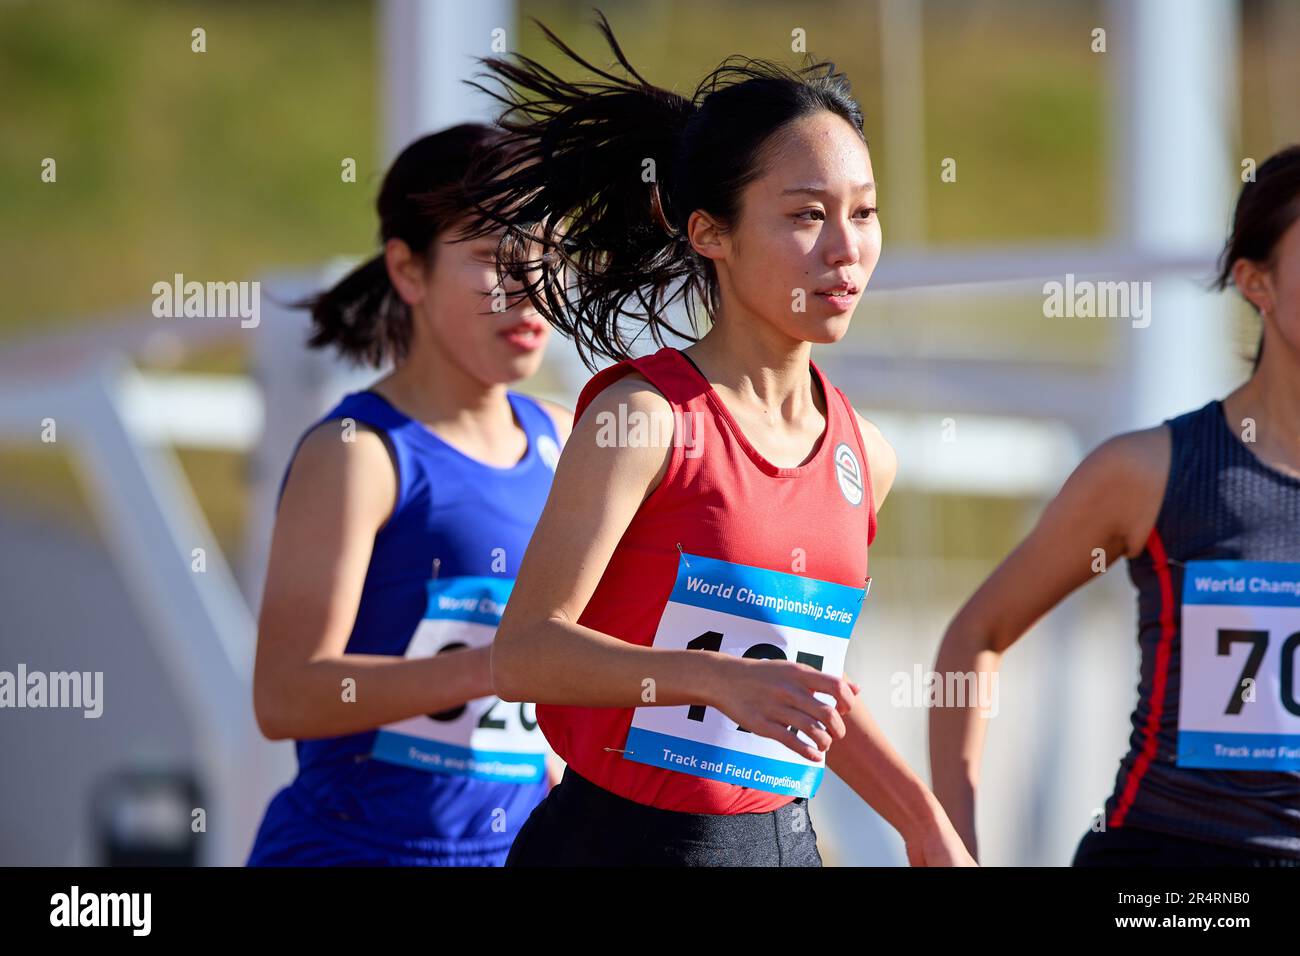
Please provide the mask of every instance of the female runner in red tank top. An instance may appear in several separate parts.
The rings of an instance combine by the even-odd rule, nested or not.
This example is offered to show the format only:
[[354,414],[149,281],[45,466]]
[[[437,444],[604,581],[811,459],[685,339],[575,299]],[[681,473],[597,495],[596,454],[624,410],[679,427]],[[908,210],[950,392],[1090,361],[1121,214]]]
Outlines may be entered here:
[[[886,741],[842,670],[849,635],[866,594],[868,545],[897,464],[891,447],[810,360],[810,345],[841,340],[879,256],[881,237],[862,118],[844,77],[825,62],[796,69],[735,57],[709,75],[690,99],[647,84],[627,62],[602,15],[598,24],[629,79],[591,66],[546,30],[552,42],[598,79],[571,84],[524,57],[483,60],[501,84],[488,91],[509,106],[499,121],[513,136],[491,187],[476,196],[485,227],[509,230],[498,256],[503,274],[533,277],[524,291],[552,324],[575,340],[582,354],[618,360],[589,381],[578,401],[576,423],[492,649],[495,690],[505,700],[537,700],[540,726],[567,766],[563,780],[526,822],[511,851],[510,864],[821,865],[806,806],[828,764],[898,830],[914,865],[973,863],[933,795]],[[665,308],[681,297],[694,330],[701,301],[713,326],[685,352],[668,347],[633,361],[628,325],[663,346]]]

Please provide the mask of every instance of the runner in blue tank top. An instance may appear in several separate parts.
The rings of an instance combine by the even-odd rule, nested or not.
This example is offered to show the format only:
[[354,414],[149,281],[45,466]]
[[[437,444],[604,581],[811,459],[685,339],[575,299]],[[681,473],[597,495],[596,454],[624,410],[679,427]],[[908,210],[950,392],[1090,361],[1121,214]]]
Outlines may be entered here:
[[[1094,549],[1104,550],[1107,564],[1123,554],[1137,590],[1141,670],[1129,752],[1121,762],[1113,793],[1080,842],[1074,865],[1200,865],[1300,866],[1300,147],[1294,145],[1266,161],[1241,191],[1216,285],[1233,285],[1262,318],[1262,337],[1251,378],[1227,397],[1147,430],[1120,435],[1104,443],[1078,467],[1031,534],[966,604],[948,630],[935,667],[939,673],[995,671],[1002,655],[1038,618],[1095,575]],[[984,728],[974,708],[936,708],[931,714],[931,761],[936,793],[974,853],[974,800]]]
[[474,159],[499,144],[499,131],[471,123],[419,139],[397,157],[377,200],[385,251],[310,302],[315,331],[310,343],[376,366],[391,359],[396,369],[367,390],[347,395],[302,437],[282,485],[259,628],[253,700],[259,725],[269,739],[296,739],[299,774],[268,805],[248,865],[500,865],[515,835],[549,788],[548,750],[530,704],[504,703],[492,695],[489,645],[550,483],[572,416],[562,408],[525,397],[506,387],[537,371],[548,328],[526,304],[509,305],[496,281],[496,235],[460,242],[463,181]]

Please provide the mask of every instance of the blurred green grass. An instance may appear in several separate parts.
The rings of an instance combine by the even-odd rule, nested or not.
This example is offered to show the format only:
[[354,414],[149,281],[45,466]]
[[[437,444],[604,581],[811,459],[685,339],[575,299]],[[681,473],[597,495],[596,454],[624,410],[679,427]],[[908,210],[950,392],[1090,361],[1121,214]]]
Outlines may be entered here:
[[[151,282],[172,274],[254,276],[269,266],[312,263],[332,254],[363,254],[373,242],[371,206],[380,176],[376,17],[370,3],[234,2],[217,4],[57,0],[51,3],[17,2],[0,7],[0,82],[12,94],[0,120],[0,190],[5,198],[0,253],[7,295],[0,317],[0,339],[30,334],[82,315],[148,303]],[[937,4],[926,20],[927,132],[936,175],[928,179],[934,194],[941,157],[960,157],[960,182],[931,197],[928,237],[938,243],[1098,235],[1100,228],[1101,64],[1077,39],[1092,4],[1029,16],[1025,4],[974,4],[971,9]],[[809,49],[847,71],[867,116],[869,139],[878,135],[880,114],[875,4],[858,2],[789,3],[643,4],[614,0],[603,5],[634,64],[655,81],[685,91],[730,52],[790,60],[790,30],[807,29]],[[527,0],[520,11],[543,21],[599,62],[605,62],[587,3]],[[556,66],[561,59],[523,19],[512,35],[524,52]],[[341,184],[338,164],[348,155],[358,160],[358,183]],[[190,31],[197,25],[207,30],[207,53],[190,52]],[[889,169],[883,155],[876,158],[887,223]],[[58,182],[40,182],[40,161],[55,158]]]
[[[197,277],[256,278],[270,268],[315,263],[335,255],[365,255],[373,247],[382,119],[376,10],[372,3],[295,0],[165,3],[158,0],[14,0],[0,7],[0,198],[0,274],[5,295],[0,311],[0,346],[100,314],[136,309],[148,321],[151,283],[179,272]],[[927,199],[923,238],[932,245],[1098,239],[1106,232],[1107,62],[1088,50],[1090,28],[1105,21],[1106,5],[1097,0],[1044,4],[1026,0],[928,0],[923,13]],[[873,0],[662,2],[606,0],[601,5],[637,69],[654,82],[686,93],[726,55],[738,52],[791,62],[790,31],[805,29],[809,50],[849,74],[874,147],[881,136],[879,5]],[[1048,326],[1025,297],[954,302],[868,296],[852,334],[862,343],[916,354],[969,353],[1106,361],[1106,333],[1101,323]],[[87,516],[66,463],[42,449],[0,447],[0,492],[79,521]],[[593,26],[591,0],[524,0],[508,44],[552,67],[564,62],[526,18],[536,16],[598,64],[610,61]],[[1276,103],[1263,95],[1276,53],[1253,1],[1245,6],[1241,125],[1244,155],[1266,156]],[[180,456],[223,546],[238,545],[244,504],[243,458],[187,449]],[[1001,505],[971,509],[969,499],[932,502],[944,536],[925,545],[941,553],[976,540],[985,554],[997,554],[1020,530]],[[186,368],[239,372],[246,360],[238,344],[192,357]],[[888,248],[890,160],[878,149],[874,153]],[[947,155],[959,159],[958,183],[941,184],[938,163]],[[358,160],[358,183],[343,184],[338,173],[344,156]],[[192,53],[190,31],[200,25],[207,31],[207,53]],[[58,162],[58,183],[40,182],[41,159]],[[908,529],[882,529],[881,546],[888,552]]]
[[[152,282],[177,272],[200,276],[253,277],[271,265],[315,262],[340,250],[365,250],[374,231],[370,210],[378,174],[374,156],[377,93],[371,11],[366,3],[189,4],[61,1],[50,3],[17,2],[0,6],[0,84],[9,92],[0,123],[0,190],[5,198],[0,245],[7,297],[0,315],[0,336],[32,335],[83,314],[139,305],[146,319]],[[358,184],[340,183],[340,162],[345,155],[358,158]],[[200,25],[207,31],[207,53],[191,53],[190,31]],[[57,160],[57,183],[40,182],[40,162],[47,156]]]

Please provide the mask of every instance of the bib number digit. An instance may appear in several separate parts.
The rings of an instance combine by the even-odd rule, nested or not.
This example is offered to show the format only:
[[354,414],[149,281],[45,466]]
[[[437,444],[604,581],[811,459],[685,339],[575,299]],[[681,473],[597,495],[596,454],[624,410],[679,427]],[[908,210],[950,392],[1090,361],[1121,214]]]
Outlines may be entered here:
[[1281,651],[1281,662],[1282,666],[1280,684],[1281,704],[1291,714],[1300,718],[1300,703],[1297,699],[1295,692],[1295,678],[1297,649],[1300,645],[1300,631],[1290,635],[1283,644]]
[[477,726],[481,729],[496,730],[503,730],[507,725],[506,719],[501,718],[492,718],[492,712],[502,703],[500,699],[494,697],[491,706],[481,716]]
[[1224,714],[1232,715],[1240,713],[1244,704],[1242,689],[1248,680],[1254,683],[1266,651],[1269,635],[1267,631],[1219,629],[1218,634],[1218,655],[1229,656],[1232,643],[1246,642],[1254,645],[1246,661],[1236,687],[1229,700]]

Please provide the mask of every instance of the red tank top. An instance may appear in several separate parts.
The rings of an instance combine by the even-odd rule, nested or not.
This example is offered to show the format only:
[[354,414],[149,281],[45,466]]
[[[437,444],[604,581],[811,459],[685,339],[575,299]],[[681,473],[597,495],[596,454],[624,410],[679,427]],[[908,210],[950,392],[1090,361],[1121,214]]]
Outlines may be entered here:
[[[637,371],[668,400],[675,413],[692,412],[691,450],[674,440],[664,478],[637,511],[618,544],[578,623],[637,645],[651,646],[677,575],[679,551],[789,573],[796,548],[806,552],[803,576],[857,588],[863,587],[868,571],[868,546],[875,537],[876,523],[867,459],[855,415],[846,397],[810,362],[825,397],[828,423],[810,460],[797,468],[777,467],[763,458],[750,444],[715,391],[682,353],[666,346],[650,356],[622,361],[596,374],[581,391],[575,410],[575,422],[600,391],[630,372]],[[537,719],[552,747],[578,774],[613,793],[639,803],[681,812],[724,814],[770,811],[789,802],[793,797],[643,764],[622,757],[634,708],[537,705]]]

